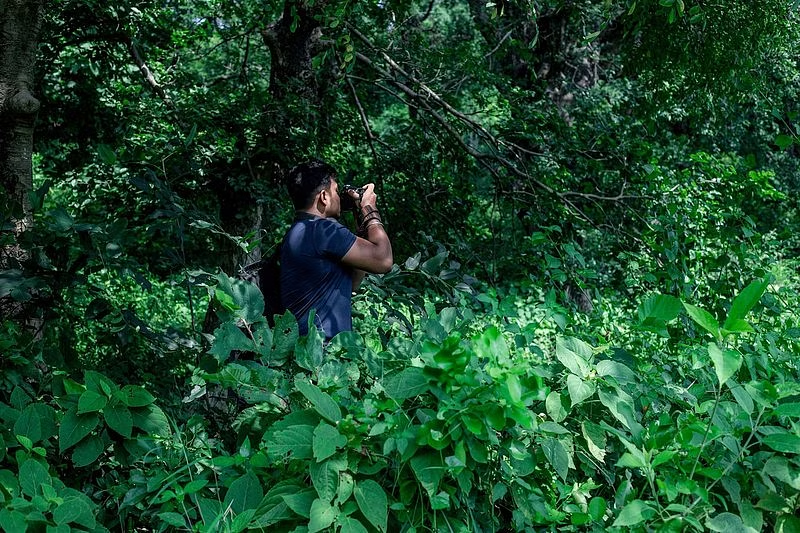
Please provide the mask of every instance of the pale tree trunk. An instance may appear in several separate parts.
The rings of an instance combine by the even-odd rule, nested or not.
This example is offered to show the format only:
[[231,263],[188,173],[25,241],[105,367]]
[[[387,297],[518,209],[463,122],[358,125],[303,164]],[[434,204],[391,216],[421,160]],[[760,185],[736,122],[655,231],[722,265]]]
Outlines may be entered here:
[[[33,94],[34,67],[36,59],[38,34],[42,24],[44,0],[0,0],[0,183],[4,197],[0,219],[14,224],[17,237],[30,223],[30,206],[28,195],[32,188],[32,154],[34,123],[40,104]],[[25,257],[25,252],[16,246],[0,248],[0,269],[17,268]],[[3,297],[0,301],[0,315],[18,316],[23,310],[20,306]]]

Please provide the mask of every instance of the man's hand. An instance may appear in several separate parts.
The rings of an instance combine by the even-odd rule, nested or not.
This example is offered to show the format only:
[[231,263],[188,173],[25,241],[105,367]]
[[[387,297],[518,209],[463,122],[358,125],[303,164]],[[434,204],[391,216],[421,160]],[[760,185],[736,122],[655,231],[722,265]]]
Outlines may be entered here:
[[[361,196],[361,201],[359,205],[359,222],[362,226],[359,231],[360,235],[354,244],[342,259],[344,263],[352,267],[372,273],[385,273],[392,269],[393,259],[391,244],[385,231],[376,207],[377,199],[374,189],[374,184],[370,183],[363,187],[364,191]],[[347,192],[357,198],[352,191]]]

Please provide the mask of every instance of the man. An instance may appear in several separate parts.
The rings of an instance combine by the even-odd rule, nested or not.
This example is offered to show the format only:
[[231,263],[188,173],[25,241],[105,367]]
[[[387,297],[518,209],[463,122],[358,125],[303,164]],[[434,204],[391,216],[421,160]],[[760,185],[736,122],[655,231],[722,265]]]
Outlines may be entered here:
[[[296,211],[294,223],[287,233],[281,251],[281,298],[283,305],[297,318],[301,335],[308,334],[308,317],[314,309],[314,323],[328,341],[340,332],[352,330],[351,295],[359,286],[366,272],[385,273],[392,269],[393,259],[391,244],[376,207],[377,198],[373,184],[366,185],[358,205],[358,236],[336,220],[341,214],[340,192],[335,170],[329,165],[319,160],[313,160],[297,166],[287,175],[287,187]],[[345,192],[356,200],[355,193]]]

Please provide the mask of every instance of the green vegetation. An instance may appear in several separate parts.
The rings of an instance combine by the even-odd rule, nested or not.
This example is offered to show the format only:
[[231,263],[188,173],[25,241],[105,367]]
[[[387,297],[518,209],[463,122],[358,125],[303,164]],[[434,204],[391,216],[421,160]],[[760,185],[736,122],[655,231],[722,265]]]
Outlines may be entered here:
[[[454,532],[527,531],[800,531],[800,285],[798,281],[798,11],[792,1],[681,0],[488,2],[134,1],[62,0],[44,11],[30,91],[41,101],[27,162],[11,146],[32,119],[8,103],[8,56],[0,45],[0,177],[4,209],[0,215],[0,531],[121,531]],[[385,276],[369,276],[354,302],[355,331],[338,335],[327,347],[317,334],[299,338],[293,316],[267,324],[261,292],[238,276],[239,267],[271,252],[292,214],[280,177],[296,162],[314,156],[328,159],[351,184],[374,182],[398,264]]]

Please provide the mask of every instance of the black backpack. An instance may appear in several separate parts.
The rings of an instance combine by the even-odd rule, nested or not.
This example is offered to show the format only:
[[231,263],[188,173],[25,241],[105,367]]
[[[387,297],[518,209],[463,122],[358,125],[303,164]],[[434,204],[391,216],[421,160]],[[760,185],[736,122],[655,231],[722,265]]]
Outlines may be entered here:
[[240,270],[239,278],[252,283],[258,286],[264,298],[264,314],[270,326],[274,327],[274,315],[283,315],[286,311],[281,300],[280,273],[280,254],[283,242],[281,242],[275,249],[271,255],[244,267]]

